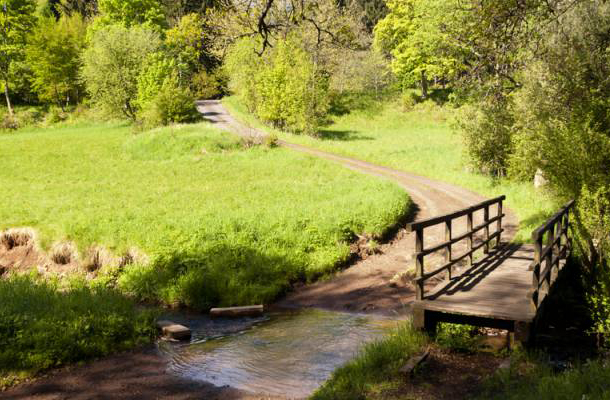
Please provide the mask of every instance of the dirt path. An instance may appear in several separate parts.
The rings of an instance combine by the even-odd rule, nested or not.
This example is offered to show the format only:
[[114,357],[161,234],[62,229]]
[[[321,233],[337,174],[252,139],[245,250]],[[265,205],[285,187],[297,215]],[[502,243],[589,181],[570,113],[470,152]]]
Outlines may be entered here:
[[[358,262],[327,280],[297,288],[284,299],[278,302],[276,306],[294,308],[312,307],[345,311],[378,313],[383,314],[407,314],[414,299],[414,288],[407,282],[392,280],[395,276],[408,270],[413,265],[414,240],[413,236],[402,231],[389,243],[381,246],[381,252]],[[336,162],[353,170],[391,180],[406,190],[418,208],[416,220],[455,211],[486,199],[471,191],[456,186],[344,156],[329,153],[304,146],[280,141],[281,146]],[[198,101],[198,108],[205,118],[220,128],[247,137],[261,137],[265,134],[233,118],[219,100]],[[515,215],[505,207],[506,218],[504,225],[506,231],[505,240],[511,239],[516,232],[518,223]],[[433,242],[444,238],[444,231],[430,229],[425,236]],[[459,221],[454,228],[456,236],[465,229],[465,221]]]

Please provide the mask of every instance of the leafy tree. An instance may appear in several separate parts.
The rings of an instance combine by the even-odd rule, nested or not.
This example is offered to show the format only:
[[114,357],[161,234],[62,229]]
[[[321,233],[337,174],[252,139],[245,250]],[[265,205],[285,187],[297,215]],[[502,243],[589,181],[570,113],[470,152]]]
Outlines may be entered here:
[[455,9],[455,1],[435,0],[388,0],[387,5],[390,12],[375,26],[375,47],[392,56],[392,69],[405,88],[420,83],[423,97],[427,97],[429,77],[435,77],[443,81],[457,74],[462,68],[460,52],[456,47],[452,46],[446,31],[446,26],[452,23],[448,16],[453,14],[449,11]]
[[136,26],[128,28],[118,25],[110,25],[94,32],[89,47],[83,52],[83,63],[82,76],[93,101],[112,113],[120,113],[127,117],[135,120],[138,110],[137,102],[138,90],[138,78],[150,54],[157,52],[161,44],[159,34],[147,28]]
[[100,26],[115,24],[119,24],[129,28],[136,25],[142,25],[148,28],[159,32],[167,26],[163,6],[159,0],[98,0],[98,5],[100,16],[95,23],[94,29]]
[[83,18],[80,14],[76,13],[71,16],[63,16],[57,21],[52,17],[42,19],[30,36],[29,44],[26,50],[26,60],[33,73],[32,85],[42,101],[54,101],[62,107],[71,100],[78,102],[81,90],[79,75],[81,64],[81,54],[85,46],[86,27]]
[[167,30],[164,45],[169,56],[175,60],[178,68],[179,77],[182,82],[189,82],[192,76],[199,67],[199,62],[203,55],[204,49],[203,44],[204,34],[202,17],[197,14],[192,13],[181,18],[179,23],[174,28]]
[[77,13],[81,15],[86,18],[91,18],[95,16],[98,11],[98,4],[97,0],[55,0],[51,1],[53,9],[60,15],[67,15],[71,16]]
[[0,73],[2,76],[4,87],[4,92],[9,114],[13,116],[13,111],[9,95],[10,71],[13,64],[23,58],[26,40],[26,36],[35,25],[35,18],[34,13],[36,9],[36,0],[4,0],[0,7]]
[[137,90],[138,88],[137,104],[143,109],[149,102],[153,100],[162,87],[164,82],[175,72],[176,68],[174,60],[167,57],[161,52],[150,54],[145,62],[137,79]]
[[296,132],[315,134],[328,109],[328,77],[318,69],[310,54],[304,50],[302,43],[294,35],[290,35],[286,40],[278,41],[262,58],[255,55],[256,48],[261,45],[258,41],[246,38],[238,41],[228,54],[225,65],[229,75],[231,87],[242,99],[250,110],[262,120],[278,128]]

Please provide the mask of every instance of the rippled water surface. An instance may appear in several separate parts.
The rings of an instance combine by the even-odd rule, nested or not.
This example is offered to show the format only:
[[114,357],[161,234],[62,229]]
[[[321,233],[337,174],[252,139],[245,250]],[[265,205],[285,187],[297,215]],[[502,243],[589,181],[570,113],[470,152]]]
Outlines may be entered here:
[[328,378],[333,370],[353,357],[361,345],[378,337],[396,325],[397,321],[386,318],[313,310],[296,312],[275,313],[259,319],[219,320],[200,319],[196,321],[185,321],[193,330],[193,337],[190,344],[160,342],[159,349],[168,359],[170,371],[186,378],[210,382],[218,386],[227,385],[250,392],[297,397],[307,397]]

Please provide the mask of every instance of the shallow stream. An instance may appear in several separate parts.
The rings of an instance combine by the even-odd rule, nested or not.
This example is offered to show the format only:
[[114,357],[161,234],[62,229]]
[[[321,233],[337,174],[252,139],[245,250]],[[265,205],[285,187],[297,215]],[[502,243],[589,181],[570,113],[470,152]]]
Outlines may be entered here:
[[328,378],[335,369],[354,357],[361,346],[381,336],[397,324],[397,320],[385,317],[314,310],[275,312],[259,318],[221,319],[212,320],[206,317],[183,319],[172,317],[174,321],[185,324],[192,329],[193,335],[190,343],[159,342],[159,352],[167,358],[169,371],[185,378],[212,383],[217,386],[229,386],[257,394],[280,395],[292,398],[307,397]]

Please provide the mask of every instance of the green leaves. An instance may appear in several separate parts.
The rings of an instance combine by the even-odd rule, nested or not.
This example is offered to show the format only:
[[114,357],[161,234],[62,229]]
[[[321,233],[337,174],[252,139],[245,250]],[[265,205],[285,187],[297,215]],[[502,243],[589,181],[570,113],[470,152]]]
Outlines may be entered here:
[[26,60],[33,73],[32,85],[41,100],[54,102],[62,106],[70,101],[78,102],[82,89],[79,75],[81,66],[81,54],[85,46],[86,25],[80,14],[76,13],[71,16],[63,16],[58,20],[52,17],[42,19],[29,37],[29,42],[26,51]]
[[251,111],[263,121],[275,127],[294,132],[311,134],[315,133],[326,114],[329,106],[328,91],[328,77],[321,71],[308,52],[304,50],[299,40],[293,35],[284,40],[278,42],[260,58],[255,54],[256,42],[250,39],[241,40],[232,48],[227,57],[225,66],[230,77],[230,86],[240,97]]
[[90,45],[83,54],[83,64],[82,75],[93,101],[108,111],[114,114],[122,114],[128,118],[135,119],[138,111],[136,101],[138,94],[138,79],[148,57],[159,49],[161,42],[159,34],[149,29],[137,26],[128,28],[118,25],[110,25],[94,32]]

